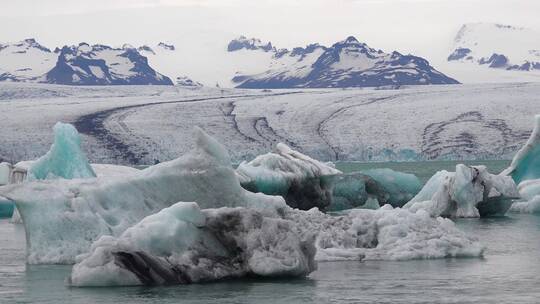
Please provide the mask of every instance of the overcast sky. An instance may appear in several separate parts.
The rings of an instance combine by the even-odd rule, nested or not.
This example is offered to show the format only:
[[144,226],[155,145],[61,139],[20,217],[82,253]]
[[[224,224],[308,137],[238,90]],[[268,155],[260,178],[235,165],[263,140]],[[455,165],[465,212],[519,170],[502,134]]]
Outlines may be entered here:
[[16,41],[29,37],[34,37],[50,48],[80,42],[115,44],[129,43],[135,45],[146,43],[152,44],[162,40],[175,42],[188,46],[191,42],[199,47],[211,45],[213,41],[221,41],[242,34],[272,41],[277,47],[292,47],[314,42],[329,44],[353,35],[374,47],[388,51],[395,50],[428,56],[431,51],[448,47],[451,42],[448,38],[455,34],[461,25],[468,22],[494,22],[540,29],[540,0],[297,0],[135,0],[0,0],[0,41]]

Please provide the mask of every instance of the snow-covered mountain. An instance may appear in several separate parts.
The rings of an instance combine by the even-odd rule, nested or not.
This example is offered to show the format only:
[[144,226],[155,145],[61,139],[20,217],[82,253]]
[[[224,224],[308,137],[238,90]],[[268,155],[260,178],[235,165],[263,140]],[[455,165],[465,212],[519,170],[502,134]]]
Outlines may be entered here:
[[172,81],[167,77],[157,72],[149,66],[147,58],[141,55],[135,48],[126,45],[122,48],[114,48],[103,45],[91,45],[82,43],[77,46],[65,46],[60,50],[57,62],[54,68],[47,72],[42,81],[49,83],[79,85],[172,85]]
[[481,65],[486,67],[506,70],[529,71],[536,71],[540,72],[540,33],[531,29],[506,25],[490,23],[472,23],[463,25],[455,37],[453,50],[446,60],[450,61],[467,64]]
[[54,67],[56,60],[58,56],[49,49],[41,45],[34,39],[26,39],[17,43],[7,44],[0,44],[0,81],[25,81],[34,80]]
[[269,43],[262,43],[257,39],[248,39],[241,37],[229,43],[228,51],[233,52],[244,49],[259,52],[265,52],[272,53],[272,60],[266,70],[256,74],[243,74],[237,75],[232,79],[241,88],[299,88],[373,87],[386,86],[436,84],[458,84],[458,81],[447,76],[434,69],[425,59],[410,55],[403,55],[395,51],[390,54],[372,48],[352,37],[336,43],[330,47],[312,44],[304,48],[295,48],[291,51],[284,49],[277,49]]
[[[91,45],[82,42],[76,46],[65,46],[61,49],[56,48],[54,52],[40,44],[34,39],[27,39],[20,42],[8,44],[0,44],[0,81],[25,82],[37,82],[74,85],[145,85],[149,84],[160,85],[172,85],[173,83],[169,78],[157,72],[148,64],[148,60],[136,49],[128,45],[118,49],[103,45]],[[165,44],[160,48],[171,48]]]

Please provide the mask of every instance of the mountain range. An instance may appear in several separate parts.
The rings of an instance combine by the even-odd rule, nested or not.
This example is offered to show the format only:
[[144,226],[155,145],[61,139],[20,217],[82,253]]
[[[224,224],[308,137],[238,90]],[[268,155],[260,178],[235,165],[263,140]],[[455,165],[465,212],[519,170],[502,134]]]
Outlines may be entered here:
[[447,59],[450,62],[456,62],[484,66],[489,68],[519,71],[540,71],[540,33],[528,28],[492,23],[469,23],[462,26],[454,39],[454,49]]
[[448,37],[448,47],[431,55],[427,54],[424,47],[417,52],[430,58],[430,63],[423,57],[393,51],[387,52],[371,47],[352,36],[330,45],[315,43],[300,47],[280,48],[270,42],[242,36],[233,39],[221,37],[194,52],[193,47],[179,40],[175,44],[163,42],[135,47],[128,44],[117,47],[100,44],[81,43],[57,48],[48,48],[33,39],[27,39],[19,42],[0,44],[0,81],[50,83],[72,85],[175,85],[193,88],[208,86],[250,88],[307,88],[398,87],[406,85],[496,82],[540,81],[540,34],[532,29],[493,23],[470,23],[461,26],[453,38]]

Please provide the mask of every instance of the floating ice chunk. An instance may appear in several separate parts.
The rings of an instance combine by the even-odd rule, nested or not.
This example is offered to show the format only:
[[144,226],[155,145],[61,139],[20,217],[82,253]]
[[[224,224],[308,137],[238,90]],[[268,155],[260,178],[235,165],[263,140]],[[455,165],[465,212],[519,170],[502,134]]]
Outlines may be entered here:
[[481,257],[485,248],[475,239],[467,236],[448,219],[432,217],[423,210],[414,213],[387,205],[378,210],[354,209],[341,216],[326,215],[315,208],[308,211],[286,208],[279,214],[244,208],[227,208],[199,210],[195,203],[178,203],[144,219],[118,237],[104,236],[93,244],[89,253],[79,256],[70,279],[71,284],[76,286],[130,285],[153,284],[178,284],[199,282],[244,276],[304,276],[316,268],[315,261],[358,260],[393,260],[426,259],[453,257]]
[[511,212],[530,213],[540,213],[540,179],[524,180],[518,186],[518,190],[520,194],[522,201],[515,202],[512,206],[510,210]]
[[512,161],[510,166],[501,173],[501,175],[510,175],[518,185],[522,181],[533,179],[540,179],[540,115],[535,115],[535,125],[533,131],[525,145],[517,152]]
[[[422,188],[421,183],[415,175],[394,171],[390,169],[374,169],[365,171],[343,174],[335,176],[333,184],[333,202],[328,210],[334,211],[360,207],[373,209],[372,208],[384,205],[388,203],[395,207],[401,207],[418,193]],[[363,206],[370,198],[374,199],[379,203],[375,204],[371,199],[369,206]]]
[[371,184],[372,186],[379,185],[372,178],[360,173],[349,173],[336,176],[334,180],[332,204],[329,207],[328,211],[337,211],[360,207],[364,205],[368,199],[368,190]]
[[266,216],[262,212],[244,208],[232,208],[210,209],[201,211],[196,203],[184,203],[180,202],[145,218],[118,237],[104,236],[94,243],[89,254],[78,257],[79,261],[73,268],[69,283],[74,286],[146,285],[167,284],[183,284],[218,280],[232,277],[253,276],[304,276],[316,269],[315,259],[314,234],[303,234],[304,240],[290,231],[295,222]]
[[74,126],[58,122],[54,127],[54,142],[49,151],[43,156],[33,163],[28,172],[29,178],[34,179],[61,178],[71,179],[76,178],[87,178],[96,176],[90,165],[86,156],[81,148],[80,136]]
[[455,172],[439,171],[429,180],[421,191],[409,202],[403,207],[414,212],[421,209],[426,211],[433,216],[462,217],[499,216],[503,216],[511,205],[511,200],[519,196],[516,186],[512,179],[507,176],[489,174],[485,166],[477,166],[469,167],[461,164],[457,164]]
[[374,169],[362,171],[362,173],[373,178],[377,182],[378,182],[385,194],[378,197],[384,198],[384,201],[379,200],[380,205],[389,204],[395,207],[400,207],[412,199],[422,188],[422,183],[415,175],[396,171],[386,168],[382,169]]
[[537,195],[527,201],[522,201],[513,203],[510,209],[511,212],[524,213],[540,213],[540,195]]
[[451,257],[477,257],[483,254],[484,248],[476,239],[468,236],[457,228],[452,221],[440,217],[434,218],[422,209],[415,213],[399,208],[393,209],[390,205],[386,205],[377,210],[353,209],[340,216],[331,216],[314,209],[306,212],[296,210],[286,213],[285,218],[297,223],[297,234],[305,233],[305,231],[318,231],[316,242],[317,253],[315,259],[319,261],[354,260],[394,260],[427,259]]
[[243,187],[253,192],[260,192],[266,194],[283,196],[289,206],[303,210],[307,210],[316,207],[324,211],[332,203],[332,176],[342,173],[339,170],[311,158],[305,155],[293,150],[284,144],[278,143],[274,152],[261,155],[249,162],[242,162],[238,167],[236,171]]
[[194,150],[175,160],[159,164],[131,174],[116,177],[104,176],[95,178],[67,180],[59,179],[27,182],[2,188],[0,194],[15,202],[25,225],[28,245],[28,263],[73,263],[75,256],[88,251],[92,242],[105,235],[119,236],[128,228],[147,216],[180,201],[197,201],[202,208],[209,208],[225,206],[252,206],[274,210],[286,207],[283,198],[248,192],[241,187],[233,169],[227,151],[213,139],[197,128],[195,132],[196,144]]
[[519,182],[518,189],[521,198],[526,200],[530,200],[535,197],[535,196],[540,195],[540,179],[534,179],[530,180],[527,180],[520,183]]

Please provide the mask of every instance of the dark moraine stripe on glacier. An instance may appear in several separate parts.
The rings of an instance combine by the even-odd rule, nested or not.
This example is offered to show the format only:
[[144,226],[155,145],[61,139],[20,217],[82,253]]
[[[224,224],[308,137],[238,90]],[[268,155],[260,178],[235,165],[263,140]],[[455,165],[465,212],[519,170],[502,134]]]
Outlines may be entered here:
[[[77,130],[84,135],[91,136],[105,148],[110,151],[115,159],[121,162],[133,165],[141,165],[141,162],[147,153],[144,147],[133,147],[123,141],[121,137],[109,131],[105,126],[105,122],[111,115],[134,109],[169,104],[198,102],[212,100],[240,99],[247,98],[258,98],[272,96],[277,96],[304,93],[300,91],[265,94],[259,94],[237,95],[199,98],[149,103],[125,106],[104,110],[84,115],[77,118],[73,123]],[[236,131],[250,140],[255,140],[241,132],[235,123]]]

